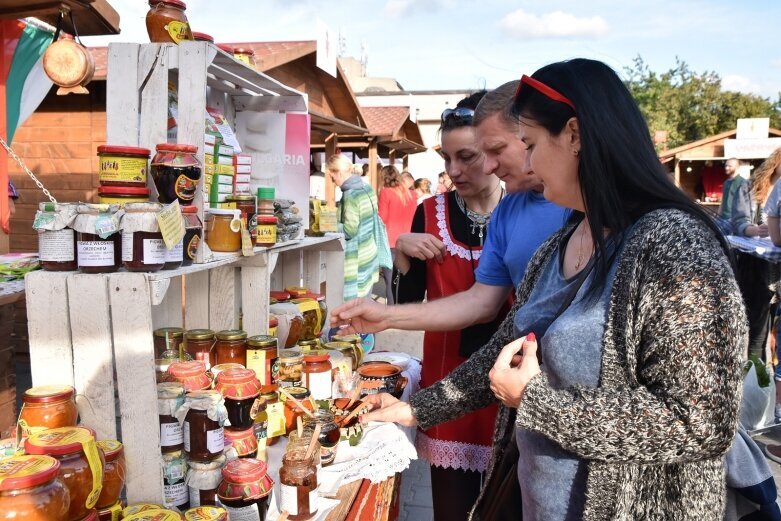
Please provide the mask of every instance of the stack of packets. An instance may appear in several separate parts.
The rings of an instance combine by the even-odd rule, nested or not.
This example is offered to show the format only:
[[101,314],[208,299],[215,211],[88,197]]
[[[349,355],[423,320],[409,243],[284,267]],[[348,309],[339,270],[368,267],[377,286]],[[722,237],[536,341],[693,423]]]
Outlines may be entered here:
[[204,166],[204,207],[229,209],[235,206],[226,201],[234,193],[250,193],[251,156],[242,154],[240,146],[233,131],[222,113],[215,109],[208,107],[205,120],[206,128],[204,139],[205,143]]

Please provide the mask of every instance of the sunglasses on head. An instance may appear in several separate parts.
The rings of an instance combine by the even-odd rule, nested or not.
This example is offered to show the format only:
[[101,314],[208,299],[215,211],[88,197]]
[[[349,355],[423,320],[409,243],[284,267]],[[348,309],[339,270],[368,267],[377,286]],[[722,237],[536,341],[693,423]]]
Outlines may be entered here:
[[456,108],[449,108],[444,110],[441,115],[441,123],[445,123],[449,120],[453,119],[453,120],[466,122],[471,124],[474,114],[474,110],[464,107],[460,107]]
[[573,111],[577,112],[576,108],[573,102],[559,92],[540,81],[526,75],[523,75],[521,79],[515,94],[516,98],[524,84],[534,89],[552,100],[568,105]]

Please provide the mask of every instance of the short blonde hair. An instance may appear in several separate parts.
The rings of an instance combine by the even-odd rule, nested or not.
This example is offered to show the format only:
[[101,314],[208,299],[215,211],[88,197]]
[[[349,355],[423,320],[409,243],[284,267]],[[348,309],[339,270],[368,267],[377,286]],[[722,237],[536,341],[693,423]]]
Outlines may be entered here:
[[328,158],[326,165],[326,172],[340,172],[351,171],[353,166],[351,162],[348,158],[344,156],[339,154],[335,154]]

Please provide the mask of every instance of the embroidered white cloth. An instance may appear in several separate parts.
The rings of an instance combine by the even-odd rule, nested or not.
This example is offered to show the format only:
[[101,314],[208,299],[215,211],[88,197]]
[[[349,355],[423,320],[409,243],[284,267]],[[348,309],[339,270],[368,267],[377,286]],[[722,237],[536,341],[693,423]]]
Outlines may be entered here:
[[440,237],[447,250],[450,254],[461,258],[467,260],[473,259],[475,261],[479,260],[482,250],[470,250],[456,243],[451,236],[447,224],[445,205],[445,194],[440,194],[436,196],[436,212],[437,226],[439,230]]

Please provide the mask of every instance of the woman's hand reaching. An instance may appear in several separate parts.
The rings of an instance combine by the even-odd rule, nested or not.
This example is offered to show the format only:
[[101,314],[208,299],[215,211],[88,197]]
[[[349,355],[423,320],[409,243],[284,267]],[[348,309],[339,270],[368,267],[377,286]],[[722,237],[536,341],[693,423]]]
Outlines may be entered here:
[[368,423],[369,421],[390,422],[394,422],[404,426],[415,426],[417,422],[413,415],[410,404],[397,399],[387,393],[380,393],[367,396],[363,398],[363,403],[371,405],[371,411],[361,416],[361,423]]
[[[526,387],[531,379],[541,372],[537,356],[537,342],[534,333],[530,333],[524,338],[518,339],[505,346],[498,356],[494,365],[489,373],[490,387],[494,394],[504,405],[515,408],[519,407]],[[522,348],[522,355],[518,354]]]

